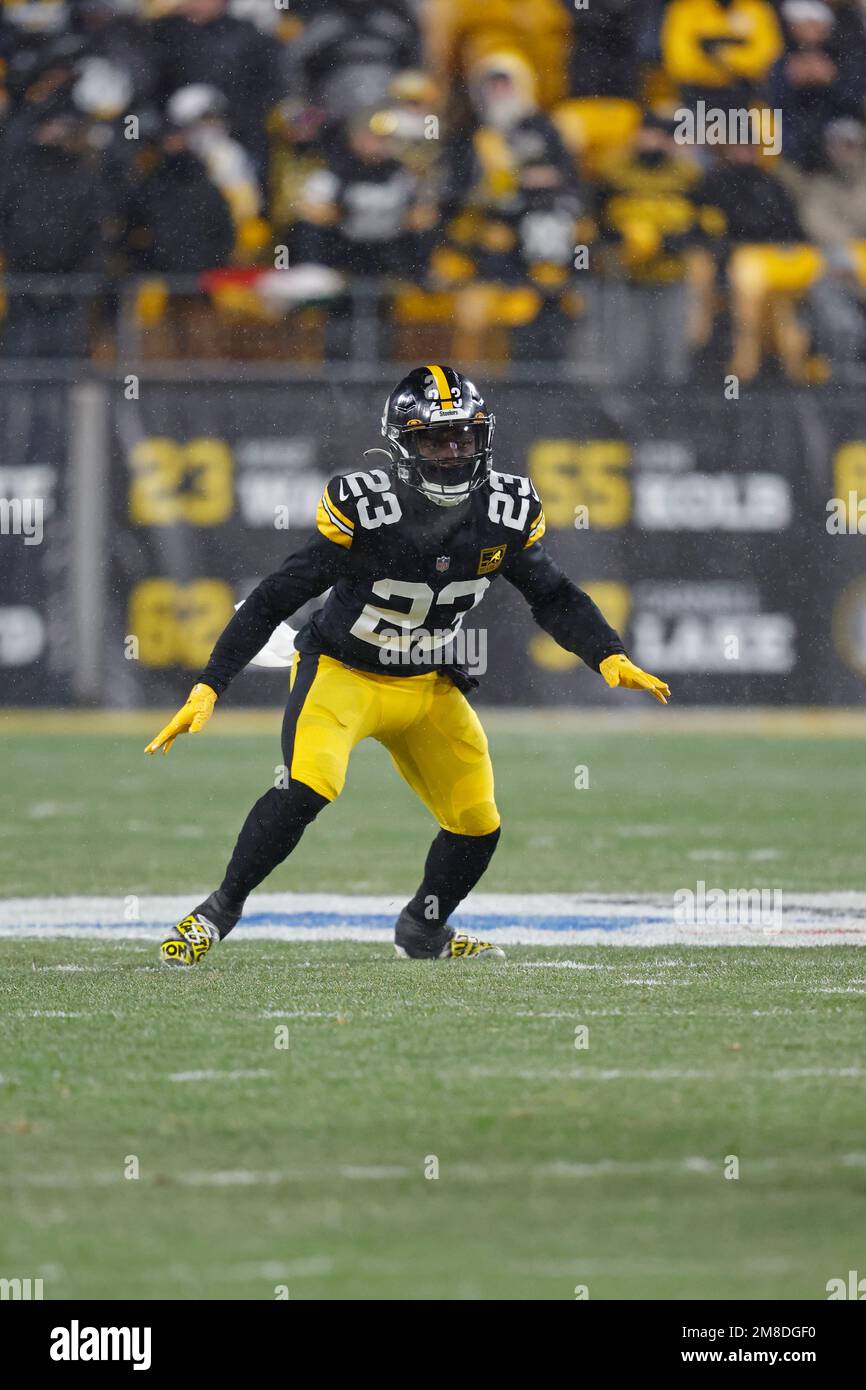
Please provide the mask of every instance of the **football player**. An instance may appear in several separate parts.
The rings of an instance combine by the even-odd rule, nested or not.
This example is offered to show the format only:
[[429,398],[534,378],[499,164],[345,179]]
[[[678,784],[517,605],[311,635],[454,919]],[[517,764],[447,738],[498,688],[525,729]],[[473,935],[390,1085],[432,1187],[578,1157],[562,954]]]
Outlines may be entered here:
[[486,736],[465,694],[477,684],[454,659],[454,639],[466,615],[501,576],[523,593],[538,624],[604,678],[608,685],[647,691],[666,704],[669,686],[635,666],[594,602],[563,573],[541,544],[546,524],[539,496],[528,478],[492,470],[494,417],[470,379],[450,368],[432,364],[411,371],[387,398],[382,423],[384,464],[338,475],[329,482],[318,505],[315,535],[255,589],[224,630],[182,709],[148,746],[146,752],[168,751],[179,734],[200,731],[233,678],[262,648],[282,621],[329,588],[326,602],[297,635],[282,735],[286,785],[267,790],[248,814],[219,888],[181,920],[160,947],[164,962],[193,966],[237,925],[247,897],[293,850],[307,827],[342,791],[352,749],[365,737],[377,738],[440,827],[427,856],[422,881],[395,924],[397,952],[418,959],[502,958],[500,948],[449,926],[449,917],[487,869],[501,832]]

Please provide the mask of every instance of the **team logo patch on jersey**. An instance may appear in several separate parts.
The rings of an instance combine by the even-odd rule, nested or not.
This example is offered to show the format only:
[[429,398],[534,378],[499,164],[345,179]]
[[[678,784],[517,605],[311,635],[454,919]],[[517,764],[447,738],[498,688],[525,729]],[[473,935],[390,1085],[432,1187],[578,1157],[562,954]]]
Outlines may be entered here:
[[446,572],[450,566],[450,556],[444,555],[436,558],[435,565],[437,572]]
[[479,562],[477,573],[481,575],[489,573],[499,569],[503,561],[507,546],[503,544],[498,546],[483,548],[480,553]]

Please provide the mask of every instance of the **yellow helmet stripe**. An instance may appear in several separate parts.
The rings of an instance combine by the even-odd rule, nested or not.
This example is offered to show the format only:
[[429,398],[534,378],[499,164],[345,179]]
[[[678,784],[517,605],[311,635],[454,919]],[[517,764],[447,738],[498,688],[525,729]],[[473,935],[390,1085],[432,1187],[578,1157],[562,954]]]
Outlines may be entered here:
[[441,366],[434,364],[428,364],[427,369],[432,375],[440,400],[440,405],[443,411],[454,408],[451,392],[446,376]]

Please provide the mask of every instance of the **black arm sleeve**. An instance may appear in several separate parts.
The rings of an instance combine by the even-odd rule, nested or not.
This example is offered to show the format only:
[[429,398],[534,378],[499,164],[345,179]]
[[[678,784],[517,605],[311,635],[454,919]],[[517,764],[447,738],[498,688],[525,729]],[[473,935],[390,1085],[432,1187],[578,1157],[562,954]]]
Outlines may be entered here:
[[221,695],[232,680],[266,643],[278,625],[306,603],[329,587],[345,572],[349,552],[317,533],[298,551],[288,557],[279,570],[266,577],[249,596],[227,625],[216,644],[206,667],[197,678]]
[[503,574],[522,594],[529,603],[534,620],[564,648],[575,653],[589,666],[597,671],[601,662],[609,655],[624,652],[624,647],[617,633],[606,621],[594,601],[566,575],[538,542],[513,554],[503,567]]

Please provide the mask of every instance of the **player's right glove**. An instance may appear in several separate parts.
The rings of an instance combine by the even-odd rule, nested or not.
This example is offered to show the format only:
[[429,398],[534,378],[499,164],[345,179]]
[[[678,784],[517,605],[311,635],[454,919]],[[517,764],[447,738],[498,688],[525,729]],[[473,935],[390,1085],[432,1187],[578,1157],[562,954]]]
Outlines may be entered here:
[[599,670],[609,687],[613,688],[620,685],[628,689],[647,690],[661,703],[666,704],[671,691],[665,682],[645,672],[633,663],[623,654],[612,654],[600,663]]
[[145,752],[151,755],[162,748],[163,753],[167,753],[178,735],[188,732],[195,733],[200,731],[211,716],[217,697],[216,692],[204,683],[197,683],[192,689],[185,704],[173,718],[146,747]]

